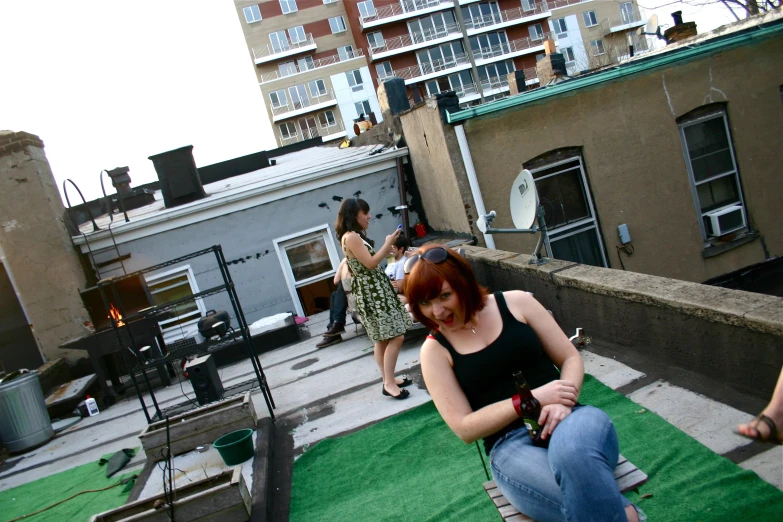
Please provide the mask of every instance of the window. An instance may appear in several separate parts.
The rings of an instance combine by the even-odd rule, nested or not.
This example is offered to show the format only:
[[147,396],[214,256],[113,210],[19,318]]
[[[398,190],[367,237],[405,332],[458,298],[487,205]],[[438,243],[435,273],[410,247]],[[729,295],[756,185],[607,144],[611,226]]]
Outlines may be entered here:
[[515,68],[512,60],[505,60],[507,61],[498,62],[477,67],[480,81],[483,89],[496,89],[502,87],[507,86],[507,75],[515,70]]
[[288,93],[291,99],[292,110],[295,110],[310,106],[311,103],[306,90],[305,85],[299,84],[288,88]]
[[336,122],[333,111],[329,110],[331,111],[326,111],[318,114],[318,120],[322,128],[325,128],[336,125]]
[[470,70],[465,70],[448,76],[448,79],[451,89],[455,91],[459,97],[462,97],[478,93],[473,80],[472,73]]
[[308,82],[308,86],[312,97],[317,97],[325,95],[327,91],[324,80],[322,79],[319,79]]
[[297,137],[297,130],[295,124],[292,122],[286,122],[279,125],[280,133],[282,139],[288,139]]
[[591,47],[593,56],[603,55],[605,52],[603,42],[600,38],[599,40],[594,40],[589,43]]
[[260,12],[258,5],[252,5],[254,6],[244,7],[243,11],[246,21],[248,24],[260,21],[262,20]]
[[595,11],[588,11],[583,13],[583,19],[586,27],[591,27],[597,25],[597,19]]
[[[700,223],[704,240],[746,227],[745,208],[741,185],[730,134],[725,107],[721,105],[698,109],[678,120],[688,172],[698,213],[701,218]],[[712,216],[719,222],[719,227],[714,229]]]
[[379,80],[385,79],[393,76],[393,70],[390,61],[386,61],[376,64],[376,70]]
[[633,22],[638,21],[639,17],[635,16],[632,2],[626,2],[620,4],[620,8],[622,20],[623,24],[629,24]]
[[482,2],[463,7],[461,9],[465,23],[468,28],[480,28],[502,22],[499,8],[496,2]]
[[356,70],[345,72],[348,81],[349,87],[350,85],[353,91],[358,91],[363,89],[363,82],[360,69],[356,69]]
[[[188,265],[157,274],[145,276],[146,281],[154,304],[157,305],[189,297],[200,292],[191,268]],[[191,336],[197,331],[197,322],[206,311],[201,298],[179,304],[172,310],[161,315],[157,316],[164,338],[165,343]]]
[[371,108],[368,99],[363,101],[357,102],[356,101],[355,106],[358,116],[367,115],[371,112]]
[[277,90],[269,94],[271,103],[273,108],[284,107],[282,106],[287,106],[287,99],[285,90]]
[[275,31],[277,32],[270,33],[269,36],[271,43],[273,52],[277,53],[291,49],[290,48],[288,38],[285,31]]
[[304,139],[311,139],[319,136],[318,128],[317,127],[315,118],[311,116],[307,116],[299,119],[298,121],[300,130]]
[[295,44],[305,42],[307,38],[302,25],[294,27],[288,29],[288,33],[290,38],[290,43]]
[[502,31],[500,32],[492,32],[470,37],[469,40],[474,59],[484,59],[498,56],[509,53],[510,49],[506,33]]
[[466,63],[467,61],[463,45],[461,41],[455,41],[435,47],[418,51],[416,54],[420,69],[422,74],[428,74],[453,67],[460,63]]
[[298,73],[295,63],[292,61],[290,62],[279,63],[279,70],[282,77],[289,76]]
[[546,247],[549,255],[556,259],[603,267],[607,265],[599,228],[596,218],[583,164],[580,156],[550,163],[544,160],[539,168],[530,168],[541,201],[552,203],[543,205],[548,235]]
[[336,16],[338,17],[329,18],[328,20],[331,30],[333,34],[346,31],[346,26],[344,20],[342,16]]
[[302,72],[310,70],[314,68],[314,62],[312,56],[309,55],[304,57],[297,60],[297,63],[300,71]]
[[529,26],[530,39],[535,40],[540,40],[544,38],[544,33],[541,24],[537,23]]
[[408,22],[408,30],[413,42],[418,43],[444,37],[448,35],[450,31],[456,30],[456,22],[453,14],[449,11],[443,11],[445,12],[437,13]]
[[573,62],[575,59],[574,53],[572,47],[565,47],[560,50],[561,54],[563,54],[564,57],[566,62]]
[[567,29],[566,22],[565,18],[560,18],[552,21],[553,27],[555,32],[558,37],[563,37],[567,36]]
[[328,4],[337,2],[337,0],[323,0],[324,5],[325,4]]
[[349,45],[342,47],[337,48],[339,60],[341,61],[350,59],[355,58],[354,50],[351,45]]
[[367,38],[370,48],[378,48],[384,46],[384,41],[381,31],[376,32],[368,33]]
[[360,18],[365,18],[375,16],[376,12],[372,0],[365,0],[367,1],[358,2],[357,6],[360,14]]
[[296,0],[279,0],[281,8],[283,14],[287,14],[292,12],[296,12],[297,10]]
[[522,6],[524,11],[530,11],[535,10],[536,6],[535,0],[522,0]]

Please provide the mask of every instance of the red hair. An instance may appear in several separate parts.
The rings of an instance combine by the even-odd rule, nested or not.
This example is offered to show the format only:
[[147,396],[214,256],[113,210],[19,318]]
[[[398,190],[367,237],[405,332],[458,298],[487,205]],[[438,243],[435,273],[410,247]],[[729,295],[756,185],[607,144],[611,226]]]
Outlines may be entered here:
[[412,313],[421,324],[432,330],[437,329],[437,325],[422,314],[419,303],[426,300],[432,300],[441,294],[443,281],[447,281],[459,300],[463,319],[467,324],[485,305],[487,290],[478,284],[470,263],[453,250],[443,245],[429,245],[419,249],[418,254],[422,255],[427,251],[437,247],[444,248],[449,254],[444,262],[438,264],[425,260],[422,256],[415,264],[410,273],[405,276],[405,294]]

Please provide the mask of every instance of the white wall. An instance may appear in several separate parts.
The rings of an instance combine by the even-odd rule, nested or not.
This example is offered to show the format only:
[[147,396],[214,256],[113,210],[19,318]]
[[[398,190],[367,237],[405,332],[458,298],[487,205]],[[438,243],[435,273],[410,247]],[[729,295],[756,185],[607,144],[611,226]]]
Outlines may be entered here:
[[[557,37],[556,45],[559,53],[562,48],[568,47],[572,47],[574,54],[574,63],[569,65],[567,69],[569,74],[573,74],[579,70],[585,69],[589,63],[588,56],[583,37],[580,30],[578,15],[573,14],[564,17],[566,21],[567,33],[565,37]],[[554,32],[554,26],[551,20],[549,22],[549,30]],[[555,16],[555,19],[560,18]]]
[[355,91],[350,87],[345,72],[330,76],[335,95],[343,120],[344,125],[349,137],[354,137],[353,128],[353,120],[359,116],[356,110],[355,103],[364,100],[368,100],[372,111],[374,112],[378,121],[382,121],[381,112],[376,93],[374,89],[372,80],[368,66],[360,67],[363,83],[363,87]]

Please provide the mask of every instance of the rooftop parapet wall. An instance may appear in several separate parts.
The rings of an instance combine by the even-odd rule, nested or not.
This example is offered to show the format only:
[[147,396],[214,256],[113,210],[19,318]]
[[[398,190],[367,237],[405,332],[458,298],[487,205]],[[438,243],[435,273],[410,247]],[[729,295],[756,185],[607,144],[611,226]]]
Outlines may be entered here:
[[577,327],[585,327],[586,334],[598,340],[605,340],[630,353],[718,380],[743,393],[768,398],[783,364],[783,298],[705,285],[655,276],[553,260],[542,266],[528,265],[531,256],[467,246],[468,256],[481,282],[493,290],[521,289],[532,292],[539,301],[551,310],[565,332],[572,332]]

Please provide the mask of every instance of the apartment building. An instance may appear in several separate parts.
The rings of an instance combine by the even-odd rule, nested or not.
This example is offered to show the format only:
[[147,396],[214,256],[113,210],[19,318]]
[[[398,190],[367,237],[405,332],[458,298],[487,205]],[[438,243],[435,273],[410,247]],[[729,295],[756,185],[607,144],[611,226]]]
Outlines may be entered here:
[[235,0],[235,5],[262,93],[278,147],[321,136],[325,142],[353,136],[353,120],[372,111],[380,120],[380,110],[368,63],[362,48],[357,46],[350,28],[344,2],[340,0],[277,0],[257,1]]
[[[387,77],[404,78],[411,100],[449,90],[456,92],[463,107],[508,96],[508,73],[523,71],[528,88],[539,87],[535,64],[544,54],[544,40],[555,40],[570,74],[615,62],[629,55],[629,44],[638,52],[648,49],[646,38],[636,36],[635,30],[647,22],[635,1],[620,3],[609,0],[271,0],[260,3],[235,0],[266,102],[281,145],[318,135],[331,139],[352,134],[352,120],[367,109],[379,114],[375,89]],[[334,120],[335,128],[322,126]]]

